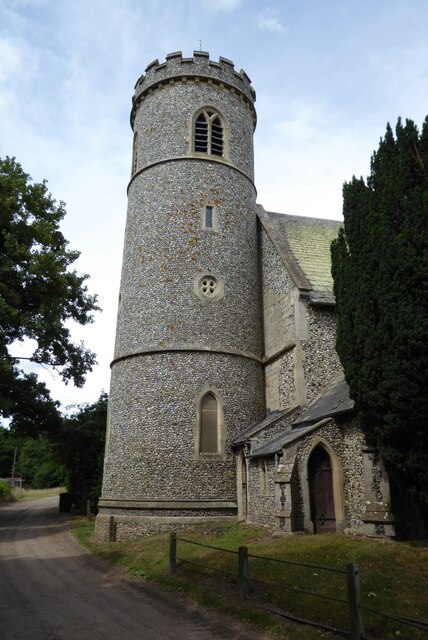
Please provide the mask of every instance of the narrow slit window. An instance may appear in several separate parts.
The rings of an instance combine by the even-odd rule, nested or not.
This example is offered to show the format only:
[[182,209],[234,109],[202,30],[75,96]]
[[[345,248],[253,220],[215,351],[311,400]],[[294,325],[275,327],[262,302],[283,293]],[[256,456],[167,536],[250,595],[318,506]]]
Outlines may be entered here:
[[218,453],[218,405],[217,400],[212,393],[206,393],[201,400],[201,414],[200,437],[200,453]]
[[214,225],[213,212],[213,206],[206,206],[205,209],[205,228],[210,229],[212,229]]

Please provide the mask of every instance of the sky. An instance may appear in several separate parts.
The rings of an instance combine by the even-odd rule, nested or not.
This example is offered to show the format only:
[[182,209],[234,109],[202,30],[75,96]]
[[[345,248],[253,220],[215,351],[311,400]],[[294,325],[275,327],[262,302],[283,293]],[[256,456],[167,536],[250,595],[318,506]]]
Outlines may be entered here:
[[[267,210],[312,217],[342,219],[342,184],[354,176],[368,176],[371,157],[389,121],[394,128],[398,117],[413,119],[420,128],[428,112],[428,0],[139,0],[0,0],[0,157],[14,156],[37,183],[45,178],[54,199],[65,201],[67,214],[60,227],[71,248],[82,252],[74,266],[79,273],[87,273],[90,293],[97,293],[102,312],[96,314],[92,325],[72,327],[73,337],[97,353],[98,363],[81,390],[63,384],[57,374],[40,368],[34,369],[64,408],[98,399],[102,390],[108,391],[113,350],[127,201],[126,190],[130,177],[132,140],[129,116],[134,83],[155,58],[162,62],[169,52],[180,51],[189,58],[194,50],[208,51],[213,61],[222,56],[233,61],[238,72],[243,67],[256,89],[257,128],[255,134],[255,161],[258,201]],[[18,346],[24,356],[29,345]]]

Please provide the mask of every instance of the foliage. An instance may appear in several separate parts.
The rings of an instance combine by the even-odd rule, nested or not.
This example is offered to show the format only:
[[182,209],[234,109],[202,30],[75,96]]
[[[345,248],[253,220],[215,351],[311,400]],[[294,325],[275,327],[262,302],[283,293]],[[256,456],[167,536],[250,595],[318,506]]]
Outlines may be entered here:
[[[11,418],[11,427],[27,433],[57,428],[59,423],[57,403],[53,402],[45,385],[38,381],[35,373],[25,374],[18,365],[19,360],[26,359],[35,364],[52,366],[66,382],[71,381],[77,386],[82,386],[87,372],[91,370],[96,358],[83,344],[75,345],[71,339],[69,327],[70,320],[84,325],[92,321],[92,312],[98,309],[95,296],[89,295],[85,283],[88,275],[80,275],[70,268],[80,254],[67,248],[68,243],[59,229],[59,224],[65,215],[64,204],[56,202],[47,191],[46,182],[34,184],[14,158],[0,159],[0,416]],[[13,347],[24,340],[31,351],[27,358],[17,357]]]
[[108,398],[107,394],[102,393],[97,401],[92,404],[80,405],[75,413],[69,417],[65,417],[55,445],[57,460],[63,465],[65,472],[65,483],[69,492],[73,494],[74,502],[76,506],[82,513],[86,511],[86,501],[90,500],[92,509],[95,510],[97,501],[101,493],[105,436],[106,427]]
[[34,489],[40,489],[60,486],[64,481],[64,469],[56,462],[54,447],[52,443],[46,436],[42,434],[35,438],[24,438],[18,451],[17,473],[24,479],[26,487]]
[[10,485],[4,480],[0,479],[0,502],[10,501],[12,492]]
[[332,247],[332,268],[338,315],[337,348],[363,429],[374,439],[392,477],[399,485],[408,487],[427,518],[428,512],[428,431],[426,421],[428,413],[427,379],[428,359],[426,340],[428,333],[428,253],[427,230],[428,198],[428,116],[420,135],[414,123],[407,119],[405,125],[398,119],[395,138],[390,125],[371,160],[371,172],[366,181],[354,177],[343,189],[344,227]]
[[[250,555],[279,559],[297,563],[342,569],[349,563],[357,563],[360,569],[363,606],[389,613],[424,620],[428,619],[428,602],[420,596],[425,591],[428,578],[428,547],[426,543],[415,546],[409,544],[332,534],[309,536],[296,536],[272,539],[265,528],[226,520],[196,526],[177,532],[177,536],[211,546],[191,545],[178,540],[176,553],[180,558],[199,563],[199,566],[178,561],[178,571],[173,574],[168,573],[168,533],[126,541],[99,544],[90,541],[94,522],[80,519],[74,525],[79,540],[104,559],[119,565],[134,576],[140,576],[178,593],[276,634],[278,618],[271,616],[262,620],[258,605],[264,602],[264,607],[282,610],[297,617],[323,622],[331,626],[347,628],[349,621],[348,604],[337,603],[336,598],[346,598],[346,576],[341,573],[328,573],[318,568],[297,566],[260,560]],[[425,638],[425,633],[365,612],[366,629],[371,638],[413,640]],[[253,579],[248,603],[237,602],[237,583],[236,579],[237,567],[236,555],[217,549],[237,550],[240,545],[248,547],[249,555],[249,577]],[[336,634],[287,622],[280,636],[295,640],[314,638],[336,638]],[[288,589],[271,589],[265,583],[257,584],[256,580],[285,585]],[[299,591],[296,587],[332,598],[328,601]],[[210,567],[225,573],[210,570]]]
[[63,471],[54,458],[54,449],[52,443],[45,434],[41,434],[34,438],[29,438],[9,430],[0,427],[0,477],[11,477],[14,458],[17,452],[14,474],[23,478],[26,486],[32,488],[43,488],[61,485],[63,479]]
[[15,449],[18,445],[18,440],[15,435],[5,428],[0,427],[0,478],[10,477],[12,473],[13,461],[14,461]]

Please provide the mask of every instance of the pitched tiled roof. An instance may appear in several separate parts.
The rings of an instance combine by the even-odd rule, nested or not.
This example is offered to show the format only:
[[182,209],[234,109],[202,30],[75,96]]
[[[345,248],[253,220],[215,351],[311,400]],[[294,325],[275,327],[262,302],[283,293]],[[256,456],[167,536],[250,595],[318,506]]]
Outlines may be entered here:
[[331,259],[330,250],[331,242],[336,238],[342,223],[338,221],[289,215],[266,211],[258,205],[258,213],[262,224],[281,257],[289,273],[297,287],[312,292],[312,299],[314,303],[330,303],[334,301],[333,294],[333,280],[331,274]]
[[[350,412],[354,406],[353,400],[349,397],[349,389],[347,383],[341,375],[316,399],[309,406],[292,426],[270,440],[260,445],[253,448],[251,452],[251,457],[260,457],[272,455],[281,451],[286,446],[323,425],[330,419],[338,415]],[[246,431],[242,432],[240,442],[241,443],[245,440],[244,436],[250,428],[249,427]],[[266,425],[271,423],[263,422],[257,425],[259,428]],[[282,417],[285,412],[279,412],[279,417]],[[275,416],[278,420],[278,411]],[[248,433],[247,437],[253,434]]]
[[285,431],[266,443],[257,448],[254,448],[251,453],[251,457],[263,457],[272,455],[280,452],[286,446],[303,436],[306,435],[320,426],[326,421],[322,421],[316,424]]
[[340,376],[315,400],[311,404],[294,424],[296,426],[303,426],[314,422],[326,417],[333,417],[340,414],[346,413],[352,410],[354,406],[354,402],[350,397],[349,392],[349,388],[343,376]]
[[287,411],[283,410],[281,411],[277,411],[270,413],[261,421],[256,422],[251,424],[244,430],[236,436],[232,442],[232,446],[245,443],[246,441],[260,431],[269,426],[273,424],[285,415],[286,415]]

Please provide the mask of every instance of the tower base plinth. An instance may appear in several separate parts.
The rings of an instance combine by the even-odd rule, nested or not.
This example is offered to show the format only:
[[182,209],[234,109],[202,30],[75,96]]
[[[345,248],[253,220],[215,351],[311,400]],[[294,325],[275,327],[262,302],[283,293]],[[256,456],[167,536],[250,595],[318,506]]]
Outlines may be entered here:
[[99,512],[96,518],[94,541],[99,542],[109,542],[133,539],[188,527],[217,519],[230,518],[237,519],[237,504],[233,501],[211,500],[179,500],[175,501],[165,500],[111,500],[101,499],[99,503]]

